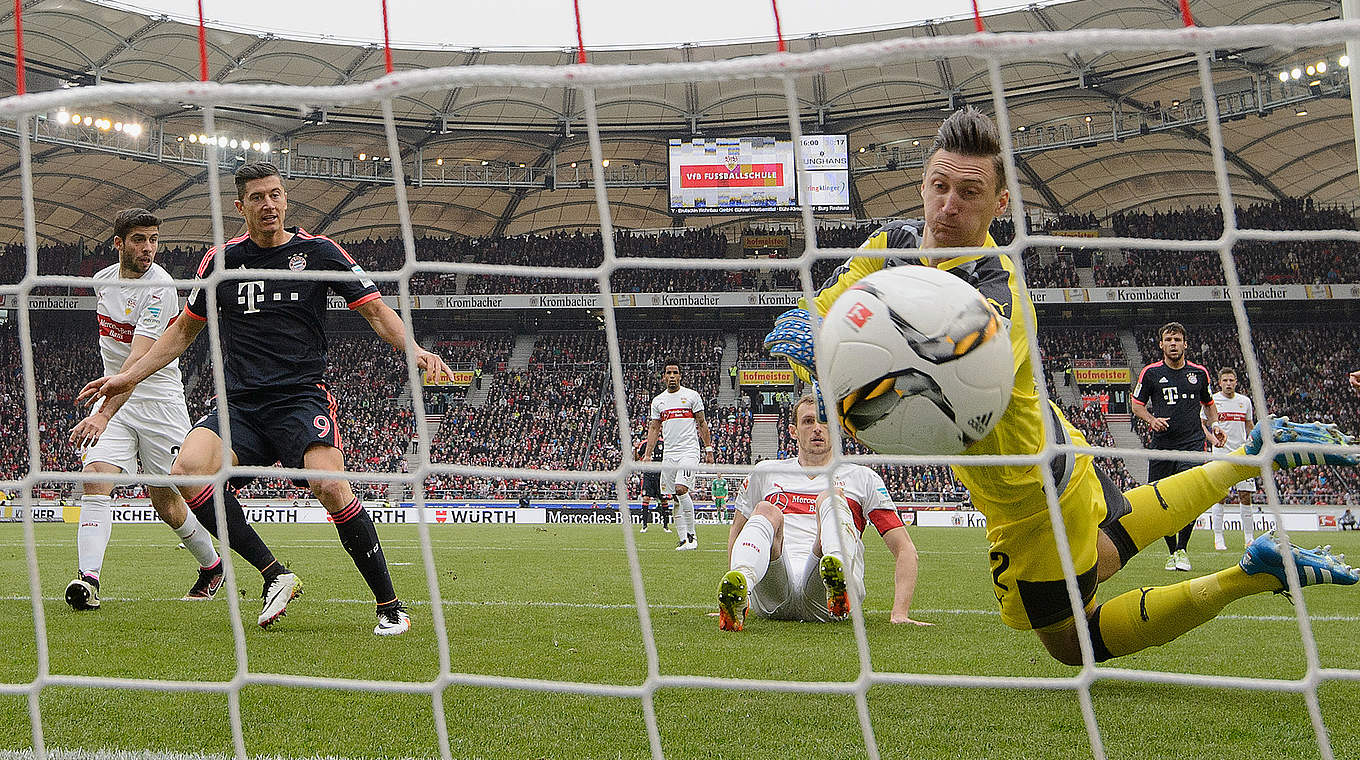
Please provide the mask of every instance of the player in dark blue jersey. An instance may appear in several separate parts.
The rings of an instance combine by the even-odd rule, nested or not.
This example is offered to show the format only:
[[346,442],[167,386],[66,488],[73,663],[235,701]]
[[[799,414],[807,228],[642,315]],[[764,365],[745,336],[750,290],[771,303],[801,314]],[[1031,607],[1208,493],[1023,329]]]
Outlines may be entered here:
[[[269,163],[247,164],[236,171],[237,209],[246,221],[247,234],[229,241],[221,253],[210,249],[198,269],[200,278],[213,272],[215,256],[222,255],[225,268],[350,272],[350,276],[339,280],[248,278],[223,279],[215,287],[229,413],[233,464],[268,466],[278,462],[287,467],[342,472],[344,464],[336,403],[322,379],[326,364],[325,318],[328,291],[341,296],[370,323],[376,333],[399,351],[405,350],[405,326],[358,264],[334,241],[283,225],[288,198],[277,169]],[[401,634],[410,628],[409,616],[395,593],[374,525],[346,479],[312,479],[307,485],[333,518],[341,541],[376,597],[379,635]],[[200,288],[193,292],[183,314],[131,369],[87,384],[79,398],[96,399],[125,392],[187,350],[208,319],[208,295]],[[234,495],[224,491],[231,547],[257,567],[265,577],[264,608],[258,622],[263,627],[276,621],[301,588],[298,577],[279,564],[249,526]],[[220,398],[216,407],[193,427],[177,458],[171,474],[208,476],[221,469]],[[180,488],[188,504],[210,530],[216,531],[212,488],[195,485]],[[450,370],[439,357],[416,346],[416,362],[426,373]]]
[[[1218,412],[1213,400],[1209,371],[1203,366],[1186,359],[1186,329],[1178,322],[1171,322],[1159,328],[1159,345],[1164,357],[1159,361],[1145,366],[1134,389],[1132,407],[1135,416],[1147,422],[1151,431],[1151,446],[1155,450],[1206,451],[1205,429],[1214,429],[1218,420]],[[1170,554],[1165,566],[1167,570],[1191,571],[1192,567],[1186,549],[1194,526],[1193,520],[1176,534],[1164,537]],[[1198,466],[1194,461],[1150,459],[1148,481],[1154,482]],[[1201,425],[1200,409],[1203,408],[1206,427]],[[1222,442],[1216,438],[1207,443],[1220,446]]]

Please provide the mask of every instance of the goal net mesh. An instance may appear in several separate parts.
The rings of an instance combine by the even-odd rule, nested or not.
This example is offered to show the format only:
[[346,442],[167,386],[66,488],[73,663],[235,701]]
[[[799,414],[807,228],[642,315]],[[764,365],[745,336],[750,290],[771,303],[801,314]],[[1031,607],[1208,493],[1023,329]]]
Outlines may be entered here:
[[[0,694],[26,697],[35,757],[46,757],[41,694],[56,687],[226,694],[235,754],[247,757],[239,694],[250,685],[426,695],[431,700],[440,755],[453,758],[443,698],[450,687],[470,686],[636,699],[641,701],[651,756],[665,756],[655,700],[659,689],[701,689],[841,695],[853,697],[866,754],[880,757],[867,696],[874,686],[1071,690],[1077,697],[1093,757],[1107,757],[1090,692],[1098,681],[1143,682],[1303,694],[1321,757],[1334,756],[1318,699],[1319,686],[1329,680],[1357,680],[1360,670],[1325,668],[1320,663],[1304,595],[1294,594],[1294,608],[1306,655],[1306,673],[1293,679],[1214,676],[1094,665],[1085,615],[1076,614],[1086,664],[1063,678],[888,672],[874,668],[861,609],[852,608],[853,634],[861,666],[858,678],[839,681],[783,681],[664,672],[660,663],[637,545],[627,519],[619,522],[645,655],[645,677],[639,683],[599,683],[493,676],[455,671],[450,654],[454,646],[477,646],[447,628],[422,482],[435,474],[568,482],[611,481],[618,504],[628,504],[628,476],[660,465],[635,461],[629,406],[610,276],[629,269],[726,270],[769,268],[796,273],[805,297],[814,293],[813,266],[822,259],[842,259],[854,251],[817,246],[815,218],[803,191],[801,216],[807,244],[801,256],[785,260],[685,259],[617,255],[596,98],[598,91],[631,86],[741,80],[781,82],[793,145],[798,147],[804,124],[799,103],[800,79],[817,73],[965,56],[985,61],[991,84],[991,105],[1003,142],[1016,237],[1008,247],[980,253],[1018,255],[1031,246],[1061,246],[1071,240],[1028,233],[1001,68],[1008,61],[1073,51],[1189,52],[1196,56],[1219,205],[1234,208],[1209,60],[1215,50],[1273,45],[1284,49],[1341,43],[1360,32],[1353,22],[1169,30],[1105,30],[899,39],[793,54],[782,53],[718,62],[552,67],[474,66],[398,72],[371,82],[330,88],[183,82],[94,86],[0,99],[0,119],[17,124],[26,262],[19,282],[0,285],[0,296],[15,296],[27,419],[28,472],[17,481],[0,483],[0,488],[19,494],[24,510],[23,536],[37,649],[37,675],[31,682],[0,684]],[[87,109],[119,103],[191,104],[202,108],[204,133],[214,135],[217,109],[234,104],[324,107],[360,103],[380,105],[389,156],[402,156],[392,107],[394,100],[415,93],[478,85],[575,90],[584,109],[604,261],[593,267],[549,267],[425,261],[418,259],[403,164],[393,160],[391,188],[399,215],[405,263],[391,271],[369,271],[386,295],[396,295],[402,319],[412,325],[411,278],[419,274],[472,275],[489,273],[518,278],[558,278],[590,281],[600,292],[621,464],[616,470],[556,471],[432,462],[421,375],[411,358],[414,338],[407,334],[407,379],[412,391],[418,454],[406,473],[350,472],[344,478],[413,485],[416,524],[437,642],[440,675],[429,681],[386,681],[304,676],[273,672],[247,657],[246,635],[230,552],[223,552],[236,670],[230,680],[209,682],[65,675],[52,672],[32,511],[37,483],[73,479],[72,473],[43,470],[29,296],[42,286],[90,286],[90,278],[39,273],[33,191],[32,117],[59,109]],[[1232,214],[1224,214],[1221,237],[1206,241],[1100,238],[1082,241],[1088,248],[1211,251],[1219,254],[1256,408],[1269,408],[1231,250],[1238,241],[1360,240],[1354,231],[1271,231],[1238,229]],[[213,284],[249,276],[306,280],[343,278],[341,273],[225,271],[220,255],[202,280],[177,280],[181,288],[206,287],[213,390],[219,398],[226,394]],[[225,466],[218,474],[194,482],[217,484],[218,525],[227,525],[220,494],[228,479],[239,476],[311,477],[315,471]],[[1072,609],[1082,608],[1049,469],[1042,466]],[[215,247],[224,243],[220,172],[209,169],[205,179]],[[1037,455],[968,458],[970,464],[1043,464],[1072,450],[1053,442]],[[838,455],[832,463],[890,464],[959,463],[965,458]],[[1278,526],[1280,497],[1271,477],[1262,478]],[[1279,450],[1272,443],[1253,461],[1269,476],[1268,459]],[[1140,457],[1142,450],[1101,449],[1103,456]],[[230,451],[231,420],[224,414],[223,451]],[[219,167],[217,147],[208,144],[206,167]],[[145,475],[143,483],[173,486],[168,477]],[[719,465],[714,469],[739,476],[750,467]],[[1031,347],[1035,370],[1043,368],[1037,344]],[[81,481],[118,479],[81,474]]]

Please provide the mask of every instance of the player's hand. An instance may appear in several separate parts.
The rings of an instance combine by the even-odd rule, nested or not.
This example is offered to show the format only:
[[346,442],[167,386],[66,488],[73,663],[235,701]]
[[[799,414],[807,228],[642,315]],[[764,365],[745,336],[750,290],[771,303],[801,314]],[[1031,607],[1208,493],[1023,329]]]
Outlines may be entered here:
[[810,377],[816,378],[816,369],[814,353],[814,333],[822,320],[805,308],[795,308],[784,312],[776,318],[774,328],[764,337],[763,346],[767,352],[774,356],[782,357],[806,371]]
[[77,396],[76,401],[78,405],[91,406],[103,399],[129,392],[135,387],[136,383],[132,382],[124,373],[110,376],[106,376],[90,382],[85,385]]
[[95,444],[103,433],[109,421],[108,417],[104,415],[102,411],[97,411],[85,417],[71,430],[68,441],[75,444],[78,449],[84,449]]
[[1150,423],[1151,430],[1159,432],[1164,431],[1168,428],[1169,417],[1155,417],[1155,415]]
[[1351,387],[1360,391],[1360,370],[1356,370],[1348,374],[1348,380]]
[[1216,427],[1211,432],[1211,443],[1220,448],[1225,446],[1227,441],[1227,434],[1225,430]]
[[452,376],[452,371],[440,356],[417,346],[416,350],[416,363],[419,368],[424,371],[426,377]]
[[912,618],[906,613],[901,613],[894,611],[890,617],[890,622],[894,624],[909,624],[919,626],[932,626],[936,624],[928,622],[916,620]]

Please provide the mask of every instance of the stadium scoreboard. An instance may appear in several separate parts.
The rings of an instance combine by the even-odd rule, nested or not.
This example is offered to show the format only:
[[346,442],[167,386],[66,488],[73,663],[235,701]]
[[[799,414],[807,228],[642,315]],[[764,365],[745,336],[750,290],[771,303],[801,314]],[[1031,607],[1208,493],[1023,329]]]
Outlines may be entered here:
[[693,213],[794,212],[800,210],[796,167],[802,169],[809,204],[817,212],[849,212],[849,153],[847,135],[803,135],[799,151],[795,151],[792,140],[770,137],[671,138],[668,145],[670,210],[674,212]]

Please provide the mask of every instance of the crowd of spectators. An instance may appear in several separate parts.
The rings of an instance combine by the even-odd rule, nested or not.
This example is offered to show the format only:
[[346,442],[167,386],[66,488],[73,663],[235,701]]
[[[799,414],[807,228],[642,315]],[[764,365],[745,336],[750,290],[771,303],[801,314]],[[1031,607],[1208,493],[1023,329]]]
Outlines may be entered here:
[[[621,459],[603,332],[539,334],[526,369],[505,367],[514,338],[506,334],[472,337],[441,335],[435,346],[452,357],[474,357],[485,369],[488,399],[478,407],[459,399],[450,403],[434,437],[433,462],[547,470],[611,470]],[[328,381],[338,403],[350,470],[392,473],[407,471],[415,419],[405,392],[407,373],[402,357],[370,334],[332,336]],[[1360,367],[1360,328],[1343,325],[1257,324],[1252,333],[1271,413],[1336,422],[1345,430],[1360,430],[1360,397],[1347,387],[1344,371]],[[720,463],[750,464],[752,417],[745,404],[719,405],[719,363],[726,335],[717,331],[624,331],[620,345],[628,407],[636,441],[643,437],[649,400],[661,389],[661,365],[668,354],[682,358],[685,384],[701,392]],[[73,402],[80,385],[101,372],[95,331],[72,326],[38,319],[33,346],[42,467],[51,471],[77,472],[81,467],[78,453],[64,436],[83,413]],[[541,479],[478,478],[438,474],[428,483],[435,496],[517,498],[522,492],[533,497],[609,498],[613,481],[564,482]],[[1039,331],[1046,368],[1064,370],[1074,357],[1125,362],[1116,332],[1107,328],[1054,328]],[[0,443],[0,480],[16,478],[28,470],[22,365],[13,361],[0,370],[0,416],[17,422]],[[1286,501],[1336,503],[1360,491],[1360,479],[1350,470],[1310,468],[1275,475]],[[1252,391],[1232,325],[1189,325],[1189,357],[1215,373],[1222,366],[1237,367],[1243,393]],[[963,490],[945,467],[884,468],[885,481],[896,498],[911,500],[915,491],[959,495]],[[181,360],[193,413],[202,412],[213,389],[205,341],[199,341]],[[1113,446],[1106,417],[1095,407],[1068,407],[1065,413],[1094,446]],[[307,493],[284,479],[271,479],[247,485],[242,495],[292,500]],[[405,489],[359,480],[355,487],[364,497],[397,499],[410,495]],[[1154,324],[1136,327],[1146,363],[1158,359]],[[759,330],[737,334],[740,356],[762,358]],[[13,323],[0,327],[0,351],[18,356],[16,329]],[[1122,488],[1133,483],[1121,462],[1102,459],[1102,466]],[[80,491],[75,482],[54,482],[43,486],[52,496],[71,498]],[[791,455],[786,404],[779,430],[783,455]]]
[[1125,366],[1127,361],[1117,332],[1114,328],[1098,327],[1057,327],[1041,326],[1038,333],[1041,356],[1046,368],[1052,371],[1062,371],[1072,367],[1075,360],[1089,360],[1103,362],[1105,366]]
[[[1346,240],[1274,242],[1248,241],[1237,243],[1232,251],[1239,279],[1243,284],[1274,284],[1293,283],[1312,284],[1360,282],[1360,246]],[[1126,251],[1123,263],[1098,262],[1092,271],[1098,286],[1160,286],[1221,285],[1226,282],[1218,252],[1135,249]],[[1167,212],[1127,212],[1110,216],[1110,228],[1116,236],[1157,239],[1214,240],[1223,234],[1223,214],[1219,207],[1199,207]],[[1238,229],[1292,230],[1357,229],[1352,211],[1343,208],[1315,206],[1311,199],[1288,199],[1236,208],[1235,218]]]
[[[102,269],[118,261],[117,253],[112,247],[103,245],[92,247],[79,244],[40,245],[37,250],[38,275],[73,276],[90,277]],[[206,249],[164,246],[158,250],[156,261],[173,276],[179,278],[189,277]],[[0,245],[0,284],[15,284],[25,275],[27,268],[27,254],[24,246],[17,244]],[[91,288],[45,285],[32,289],[33,295],[93,295]]]
[[[600,233],[576,231],[497,238],[419,238],[414,241],[417,261],[574,268],[596,267],[604,260]],[[1240,280],[1248,284],[1360,282],[1360,245],[1345,241],[1237,242],[1233,252]],[[1225,281],[1217,252],[1132,249],[1112,257],[1097,255],[1092,273],[1098,286],[1155,286],[1222,285]],[[611,288],[618,293],[751,290],[758,286],[792,290],[800,286],[797,271],[776,268],[767,273],[713,269],[633,268],[625,265],[611,273]],[[1060,215],[1043,223],[1046,230],[1105,229],[1121,237],[1202,240],[1215,239],[1223,233],[1223,214],[1217,207],[1204,206],[1173,211],[1125,212],[1111,215],[1103,226],[1093,213]],[[598,293],[595,278],[521,276],[416,272],[409,283],[413,294],[564,293]],[[1350,209],[1316,205],[1309,199],[1289,199],[1235,208],[1238,228],[1280,230],[1357,229]],[[678,259],[728,257],[730,245],[723,233],[707,229],[688,229],[662,233],[616,232],[615,251],[620,260],[639,256]],[[116,260],[116,254],[108,245],[45,245],[38,249],[39,273],[88,276]],[[400,269],[406,262],[401,239],[348,240],[341,244],[390,292],[396,292],[395,282],[381,273]],[[1074,287],[1079,283],[1070,256],[1026,254],[1027,283],[1032,287]],[[817,240],[821,248],[857,248],[879,225],[866,223],[819,227]],[[176,277],[190,277],[206,246],[161,247],[157,261]],[[26,267],[23,246],[9,245],[0,248],[0,283],[18,282]],[[823,283],[843,258],[837,256],[816,260],[811,273],[814,284]],[[1012,219],[995,219],[991,232],[998,245],[1007,245],[1015,238]],[[89,295],[89,288],[42,286],[33,293]],[[778,258],[801,255],[801,241],[792,237],[793,249],[772,249],[763,253]]]

